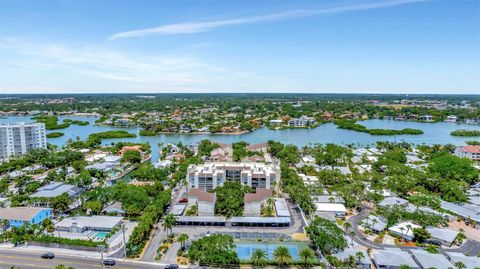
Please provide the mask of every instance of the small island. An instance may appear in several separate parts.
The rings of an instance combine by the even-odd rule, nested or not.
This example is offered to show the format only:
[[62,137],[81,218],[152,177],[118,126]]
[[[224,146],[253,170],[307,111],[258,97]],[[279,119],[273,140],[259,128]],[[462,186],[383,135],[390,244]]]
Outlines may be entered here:
[[424,133],[423,131],[419,129],[407,128],[399,130],[393,129],[369,129],[365,126],[357,123],[356,122],[355,120],[346,120],[342,119],[340,120],[336,120],[335,119],[334,124],[338,126],[338,128],[351,130],[359,132],[363,132],[368,133],[371,135],[420,135]]
[[472,137],[480,136],[480,130],[471,130],[459,129],[461,130],[456,130],[450,133],[453,136]]
[[56,138],[64,136],[64,133],[62,132],[54,132],[46,134],[46,138]]

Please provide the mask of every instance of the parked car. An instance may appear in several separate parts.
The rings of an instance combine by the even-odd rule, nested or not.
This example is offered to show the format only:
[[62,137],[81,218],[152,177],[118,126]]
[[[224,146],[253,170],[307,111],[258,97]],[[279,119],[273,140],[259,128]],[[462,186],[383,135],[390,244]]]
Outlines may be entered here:
[[42,253],[41,258],[46,259],[53,259],[55,257],[54,253],[50,252],[47,252],[43,254]]
[[109,266],[114,266],[116,263],[114,259],[105,259],[104,261],[103,259],[103,264]]
[[165,269],[177,269],[180,267],[176,264],[170,264],[166,266],[165,265]]
[[179,201],[179,203],[188,203],[188,198],[184,197],[185,198],[181,198]]

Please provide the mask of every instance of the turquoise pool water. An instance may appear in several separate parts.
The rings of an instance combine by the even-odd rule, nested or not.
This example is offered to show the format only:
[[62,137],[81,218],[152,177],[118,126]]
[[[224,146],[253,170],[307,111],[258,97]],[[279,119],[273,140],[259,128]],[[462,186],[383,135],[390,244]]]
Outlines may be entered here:
[[108,234],[108,232],[97,232],[96,235],[97,238],[104,239]]
[[262,244],[244,243],[236,243],[236,251],[238,256],[240,260],[249,260],[251,257],[251,255],[255,249],[261,249],[267,252],[268,257],[271,261],[273,258],[273,253],[276,248],[280,246],[284,246],[287,247],[291,255],[294,260],[299,260],[299,251],[297,246],[292,244],[280,244],[282,243],[274,244],[266,243]]

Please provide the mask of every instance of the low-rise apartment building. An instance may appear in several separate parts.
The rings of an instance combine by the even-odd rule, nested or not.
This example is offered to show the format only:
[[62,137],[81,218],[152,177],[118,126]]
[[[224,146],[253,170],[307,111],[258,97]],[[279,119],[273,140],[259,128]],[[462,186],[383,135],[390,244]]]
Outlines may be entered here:
[[280,181],[280,169],[277,165],[260,163],[227,163],[219,162],[217,163],[209,163],[189,166],[187,174],[187,180],[189,183],[189,188],[196,188],[208,191],[223,185],[223,183],[227,181],[238,182],[243,185],[252,187],[254,189],[272,189],[276,183]]
[[455,155],[459,157],[466,158],[467,158],[474,161],[480,161],[480,146],[476,145],[469,145],[465,146],[457,147],[455,150]]

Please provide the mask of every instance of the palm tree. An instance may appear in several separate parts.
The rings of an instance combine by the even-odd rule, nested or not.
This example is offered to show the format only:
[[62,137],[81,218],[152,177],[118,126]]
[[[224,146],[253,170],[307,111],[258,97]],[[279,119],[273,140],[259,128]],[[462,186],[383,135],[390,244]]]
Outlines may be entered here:
[[267,262],[268,257],[266,251],[262,250],[263,249],[256,248],[253,252],[251,258],[251,260],[254,266],[265,266]]
[[365,256],[363,252],[356,252],[355,255],[357,263],[360,263]]
[[186,242],[189,238],[188,234],[184,233],[183,233],[178,237],[177,241],[181,244],[182,250],[184,247]]
[[346,233],[348,233],[348,229],[352,227],[352,226],[349,222],[345,221],[343,224],[345,232]]
[[174,225],[175,225],[177,220],[175,216],[171,213],[169,213],[169,214],[165,216],[164,220],[162,225],[164,229],[164,231],[167,231],[167,235],[171,235],[172,233],[172,229]]
[[303,262],[303,264],[305,267],[309,267],[312,265],[312,261],[316,256],[313,250],[309,248],[303,248],[299,253],[299,255]]
[[454,264],[456,268],[460,269],[464,269],[467,268],[465,264],[461,262],[457,262]]
[[291,263],[293,259],[287,247],[283,246],[279,246],[274,250],[273,254],[275,262],[281,267],[287,265]]

